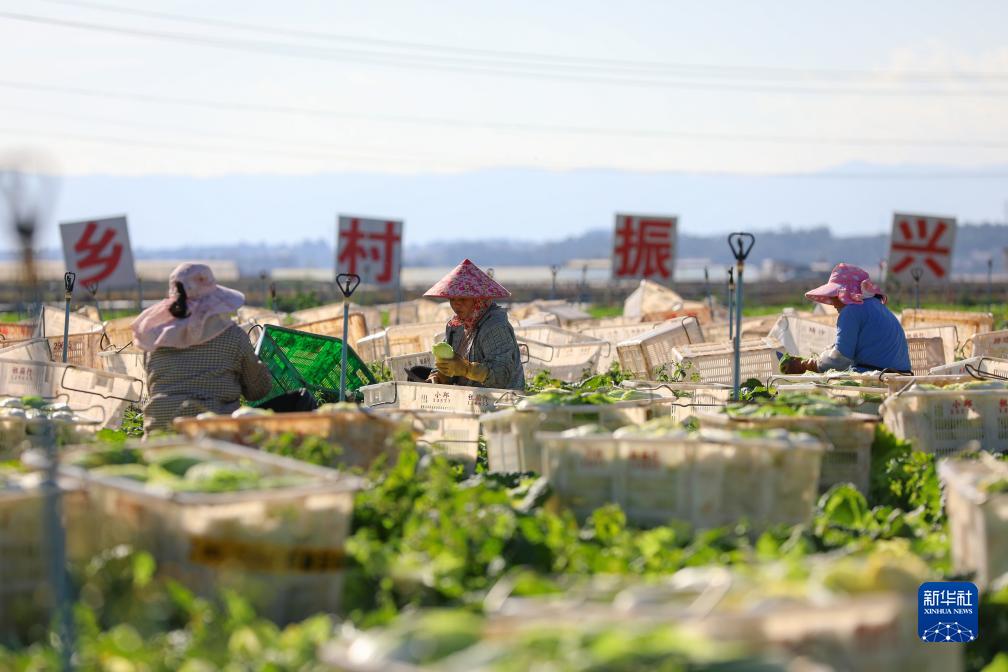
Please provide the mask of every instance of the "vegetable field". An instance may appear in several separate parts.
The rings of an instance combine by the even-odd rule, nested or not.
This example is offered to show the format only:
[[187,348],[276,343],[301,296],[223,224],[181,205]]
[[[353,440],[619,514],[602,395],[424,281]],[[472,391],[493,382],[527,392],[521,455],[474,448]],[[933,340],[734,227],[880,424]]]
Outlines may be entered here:
[[[1008,671],[1008,436],[1003,419],[1008,393],[1000,352],[977,352],[973,338],[946,344],[957,358],[911,376],[875,372],[790,375],[743,365],[740,392],[713,380],[710,359],[729,351],[719,311],[707,310],[699,343],[686,334],[681,313],[644,320],[542,302],[510,307],[516,327],[544,325],[576,334],[614,334],[578,342],[590,364],[575,380],[554,378],[546,361],[535,362],[525,392],[412,383],[394,369],[393,356],[431,352],[446,360],[455,353],[427,341],[418,353],[378,353],[365,362],[378,382],[360,388],[353,402],[285,414],[244,407],[230,416],[207,414],[175,420],[174,431],[144,437],[142,426],[143,377],[100,371],[123,391],[115,418],[88,413],[89,399],[54,382],[45,388],[13,387],[25,360],[0,358],[0,671],[59,670],[67,648],[77,669],[116,672],[491,670],[623,671],[650,670]],[[971,580],[980,587],[980,636],[964,644],[925,644],[917,634],[918,587],[926,581]],[[72,631],[68,639],[53,619],[56,593],[46,567],[55,540],[45,521],[45,472],[56,469]],[[833,328],[829,316],[792,312],[743,318],[742,335],[753,347],[802,358],[770,335],[811,322]],[[622,359],[640,356],[660,363],[647,378],[630,374]],[[375,324],[368,333],[391,345],[397,329]],[[803,334],[790,332],[787,343],[801,346]]]

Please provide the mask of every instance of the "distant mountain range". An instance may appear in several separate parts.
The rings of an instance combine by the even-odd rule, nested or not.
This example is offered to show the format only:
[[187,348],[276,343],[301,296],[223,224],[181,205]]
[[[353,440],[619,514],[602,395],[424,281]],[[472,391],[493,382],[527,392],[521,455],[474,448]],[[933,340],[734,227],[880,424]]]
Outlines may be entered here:
[[[872,267],[884,256],[893,211],[955,215],[962,224],[956,245],[955,270],[961,273],[986,270],[987,258],[993,256],[996,270],[1004,270],[1001,249],[1008,245],[1008,228],[983,223],[1003,220],[1008,189],[1008,165],[973,168],[849,164],[814,173],[791,175],[640,173],[599,169],[561,172],[514,168],[451,174],[364,174],[184,176],[72,176],[64,178],[50,220],[40,233],[39,243],[59,258],[58,222],[126,212],[137,258],[179,259],[188,257],[235,260],[245,275],[282,267],[331,267],[337,213],[404,218],[407,266],[451,266],[465,256],[489,266],[561,264],[571,259],[609,257],[614,212],[676,214],[680,221],[679,257],[708,259],[712,264],[729,261],[725,235],[736,229],[757,233],[752,263],[770,259],[798,265],[842,259]],[[11,244],[0,235],[0,256],[10,256]]]
[[127,213],[134,247],[146,249],[208,248],[260,241],[272,249],[300,249],[300,241],[333,240],[337,213],[403,218],[407,244],[423,245],[437,241],[557,241],[612,229],[614,212],[678,215],[682,236],[705,236],[738,230],[767,231],[789,224],[801,228],[828,226],[840,237],[889,233],[893,211],[954,215],[962,222],[1002,221],[1008,192],[1008,165],[967,168],[940,166],[877,165],[857,163],[805,174],[769,175],[667,172],[644,173],[602,169],[562,171],[508,168],[437,174],[399,174],[233,175],[214,177],[158,175],[132,176],[70,176],[63,179],[51,218],[38,240],[42,247],[59,247],[56,222]]

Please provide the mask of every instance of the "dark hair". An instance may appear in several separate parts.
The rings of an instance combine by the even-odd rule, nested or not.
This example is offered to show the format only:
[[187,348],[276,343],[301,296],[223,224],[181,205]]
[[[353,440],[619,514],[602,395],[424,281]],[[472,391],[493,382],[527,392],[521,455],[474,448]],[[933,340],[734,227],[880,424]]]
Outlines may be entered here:
[[175,287],[177,294],[177,298],[169,307],[169,311],[172,316],[178,319],[182,319],[188,317],[189,313],[187,305],[187,295],[182,282],[175,281]]

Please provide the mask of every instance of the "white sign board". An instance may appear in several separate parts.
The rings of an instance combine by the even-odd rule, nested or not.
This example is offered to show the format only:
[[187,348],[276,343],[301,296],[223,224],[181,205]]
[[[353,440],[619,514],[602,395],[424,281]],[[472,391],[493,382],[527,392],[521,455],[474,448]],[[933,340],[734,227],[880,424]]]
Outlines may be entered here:
[[394,287],[398,285],[401,265],[403,221],[399,220],[379,219],[340,215],[338,219],[338,239],[336,259],[337,274],[348,273],[359,275],[363,284],[378,287]]
[[126,216],[62,223],[60,225],[66,269],[76,274],[77,286],[97,285],[104,288],[119,288],[137,286],[137,279],[129,237]]
[[677,233],[677,218],[673,216],[660,216],[616,214],[612,262],[612,278],[617,279],[648,279],[662,283],[670,283],[674,277],[675,252]]
[[952,217],[946,217],[897,213],[894,215],[887,275],[887,279],[893,279],[905,284],[914,282],[915,269],[919,273],[921,284],[943,282],[950,280],[952,258],[956,229],[956,220]]

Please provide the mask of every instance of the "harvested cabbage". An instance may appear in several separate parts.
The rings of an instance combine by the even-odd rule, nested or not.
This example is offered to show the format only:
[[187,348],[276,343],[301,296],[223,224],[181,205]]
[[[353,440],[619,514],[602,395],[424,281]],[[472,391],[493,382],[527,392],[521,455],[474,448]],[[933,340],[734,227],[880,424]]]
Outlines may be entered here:
[[445,342],[440,342],[433,345],[432,352],[435,358],[439,360],[450,360],[454,358],[455,354],[453,347],[449,344]]

